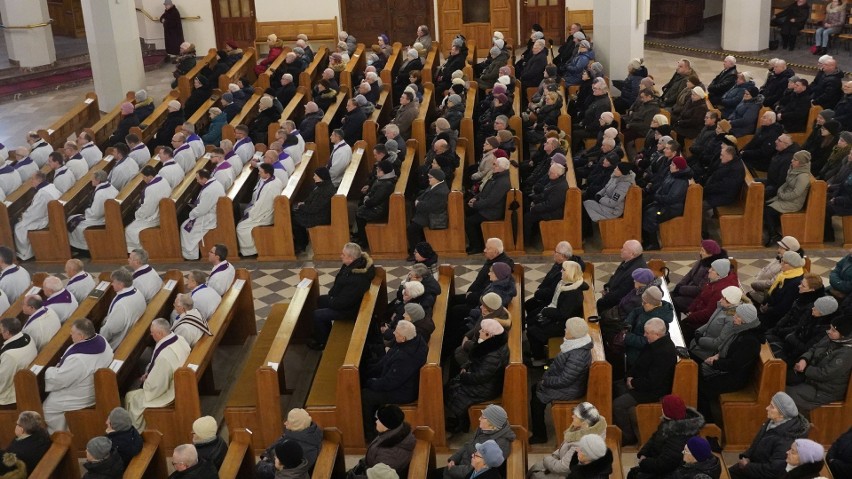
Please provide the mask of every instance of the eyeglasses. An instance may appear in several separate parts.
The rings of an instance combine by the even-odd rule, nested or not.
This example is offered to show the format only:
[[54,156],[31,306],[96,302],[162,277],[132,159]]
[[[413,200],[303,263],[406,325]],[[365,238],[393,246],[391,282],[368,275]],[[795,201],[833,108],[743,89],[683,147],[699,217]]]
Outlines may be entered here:
[[480,453],[476,452],[472,454],[472,457],[475,457],[482,458],[482,455]]

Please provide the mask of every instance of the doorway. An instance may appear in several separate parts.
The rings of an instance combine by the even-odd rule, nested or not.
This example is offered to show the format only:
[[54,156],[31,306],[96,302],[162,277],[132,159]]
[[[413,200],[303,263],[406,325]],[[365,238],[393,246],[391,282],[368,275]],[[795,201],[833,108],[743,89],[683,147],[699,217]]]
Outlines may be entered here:
[[565,0],[524,0],[521,8],[522,18],[520,37],[516,42],[520,45],[525,45],[529,37],[532,25],[537,23],[542,27],[545,39],[552,40],[556,44],[561,44],[565,34]]
[[433,0],[396,0],[392,2],[376,2],[372,0],[341,0],[342,25],[344,30],[369,49],[371,45],[376,44],[378,34],[385,33],[389,38],[391,43],[399,42],[404,46],[410,46],[416,37],[416,32],[419,25],[430,25],[430,33],[433,39],[437,39],[433,30]]
[[254,47],[256,36],[255,27],[256,21],[254,0],[212,0],[212,9],[217,46],[229,40],[235,41],[241,48]]

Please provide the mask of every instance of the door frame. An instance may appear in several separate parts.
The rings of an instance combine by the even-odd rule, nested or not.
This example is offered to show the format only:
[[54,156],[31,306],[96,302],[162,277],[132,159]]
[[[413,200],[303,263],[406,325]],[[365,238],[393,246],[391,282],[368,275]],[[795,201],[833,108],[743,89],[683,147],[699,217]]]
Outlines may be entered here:
[[[437,19],[435,13],[435,9],[434,0],[428,0],[429,8],[430,25],[428,25],[430,30],[430,35],[433,41],[438,41],[438,37],[436,36],[437,28]],[[347,16],[345,0],[338,0],[338,4],[340,13],[340,25],[342,31],[348,31],[346,24]],[[395,38],[391,38],[392,43],[399,41],[404,47],[407,43]],[[374,42],[368,43],[362,42],[368,50]],[[412,36],[416,35],[416,32],[412,32]],[[380,32],[376,32],[377,37]]]
[[[211,6],[214,30],[214,34],[216,41],[216,46],[222,45],[227,39],[223,38],[220,25],[222,19],[219,8],[219,0],[211,0]],[[252,30],[254,31],[254,35],[256,38],[256,31],[257,15],[256,11],[255,0],[248,0],[250,3],[250,9],[252,17]],[[255,47],[255,38],[249,40],[249,44],[241,48]]]
[[[527,33],[531,27],[531,22],[528,21],[525,6],[526,0],[518,0],[519,16],[520,21],[519,26],[519,31],[517,32],[516,39],[517,47],[526,45],[529,39],[529,35]],[[562,27],[559,38],[554,40],[554,42],[563,40],[567,29],[567,23],[566,0],[556,0],[560,3],[562,18]],[[521,37],[522,31],[524,35],[522,40]]]

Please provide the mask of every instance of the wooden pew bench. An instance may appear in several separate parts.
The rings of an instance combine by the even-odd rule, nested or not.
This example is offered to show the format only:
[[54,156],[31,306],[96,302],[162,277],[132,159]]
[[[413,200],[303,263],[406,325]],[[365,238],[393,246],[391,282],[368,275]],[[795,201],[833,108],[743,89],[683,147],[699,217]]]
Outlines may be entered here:
[[[520,426],[526,429],[528,425],[529,395],[529,387],[527,379],[527,368],[523,361],[522,352],[523,331],[522,324],[523,307],[521,302],[524,297],[524,266],[516,263],[513,272],[517,293],[509,305],[509,311],[513,326],[509,330],[509,365],[505,368],[502,396],[489,401],[473,405],[468,410],[472,430],[475,430],[479,417],[484,409],[490,404],[497,404],[502,406],[507,412],[510,424]],[[522,436],[525,443],[527,436]]]
[[[122,117],[121,112],[121,105],[125,102],[129,102],[136,105],[135,91],[128,91],[124,100],[120,102],[110,111],[104,114],[94,123],[90,127],[83,130],[90,134],[96,144],[103,150],[106,148],[106,142],[116,129]],[[121,141],[125,141],[122,137]]]
[[582,213],[582,192],[578,186],[572,161],[567,161],[566,180],[568,184],[563,211],[563,219],[539,221],[539,227],[541,232],[543,256],[551,256],[557,244],[562,241],[568,241],[572,246],[577,254],[583,253],[582,221],[580,221]]
[[[466,251],[465,220],[465,208],[463,177],[465,165],[464,161],[460,161],[460,165],[456,170],[448,197],[448,228],[441,230],[432,230],[427,227],[423,228],[426,240],[440,256],[452,258],[467,257]],[[472,147],[468,147],[468,140],[464,138],[458,138],[456,146],[456,152],[460,159],[465,158],[468,151],[472,151]]]
[[[270,85],[271,78],[274,74],[274,73],[284,62],[288,53],[292,51],[289,46],[284,46],[278,56],[272,63],[268,65],[265,71],[258,75],[256,80],[253,85],[255,89],[255,92],[263,93]],[[298,85],[301,78],[294,78],[294,84]],[[260,59],[260,53],[258,53],[258,59]],[[276,89],[279,85],[275,85]]]
[[124,479],[164,479],[168,477],[167,459],[162,446],[162,434],[158,431],[146,430],[141,433],[143,438],[143,445],[142,449],[130,462],[127,466],[124,475]]
[[341,86],[341,90],[338,94],[334,103],[326,111],[321,121],[316,124],[315,131],[315,141],[317,145],[317,152],[320,162],[327,162],[331,153],[329,136],[332,131],[341,125],[341,121],[346,112],[346,103],[349,97],[350,93],[342,90]]
[[685,199],[684,214],[660,223],[660,235],[661,243],[663,251],[693,251],[696,244],[700,244],[703,218],[703,187],[698,183],[689,185]]
[[136,134],[144,144],[150,144],[158,130],[162,125],[168,113],[168,103],[173,100],[178,100],[180,95],[179,90],[173,89],[169,93],[147,118],[140,120],[140,127],[131,127],[130,132]]
[[195,78],[206,68],[213,68],[218,62],[218,54],[216,48],[211,48],[203,58],[197,60],[195,66],[187,73],[178,77],[178,90],[180,94],[178,99],[183,106],[191,94]]
[[211,367],[214,352],[219,344],[243,345],[248,336],[256,334],[256,329],[250,273],[244,269],[237,269],[235,282],[223,297],[219,306],[208,322],[212,335],[202,337],[193,349],[184,365],[176,370],[174,376],[175,400],[172,405],[159,408],[148,408],[143,412],[148,428],[158,430],[164,434],[164,449],[170,453],[176,446],[186,442],[192,430],[192,423],[201,415],[200,396],[202,392],[212,393],[213,381]]
[[634,185],[629,188],[623,214],[620,218],[602,220],[598,222],[601,234],[603,253],[615,253],[619,252],[624,242],[630,239],[634,239],[641,240],[642,236],[641,226],[642,212],[642,190],[638,187]]
[[227,73],[221,75],[218,79],[218,86],[220,91],[227,92],[229,83],[234,83],[241,78],[246,77],[252,82],[256,79],[254,68],[257,62],[257,52],[252,46],[244,50],[243,57],[239,60],[229,69]]
[[527,441],[528,433],[527,429],[521,426],[512,425],[512,429],[517,438],[511,443],[511,451],[509,457],[505,458],[506,474],[506,479],[525,479],[527,474],[528,466],[528,445]]
[[[465,113],[460,125],[460,138],[464,138],[471,142],[475,141],[476,127],[474,123],[474,112],[477,102],[477,95],[479,91],[478,84],[472,80],[467,83],[469,83],[466,98]],[[464,166],[469,166],[474,164],[478,161],[474,156],[474,150],[472,147],[463,158],[463,162]]]
[[825,211],[826,205],[827,185],[825,181],[816,179],[811,175],[809,188],[805,205],[801,211],[793,213],[786,213],[781,215],[782,235],[794,235],[800,239],[801,246],[813,249],[823,249]]
[[311,101],[310,96],[310,89],[304,85],[298,87],[296,93],[289,103],[285,105],[279,122],[272,122],[268,128],[268,138],[275,138],[277,131],[282,128],[285,121],[289,120],[293,121],[298,126],[304,115],[304,107],[307,102]]
[[437,117],[434,94],[434,87],[432,83],[427,83],[423,81],[423,95],[417,118],[412,122],[411,131],[411,138],[417,140],[419,152],[419,158],[426,158],[427,151],[431,148],[431,144],[427,142],[428,129],[432,123]]
[[[312,248],[314,260],[323,260],[338,259],[341,246],[350,241],[350,229],[348,203],[348,196],[353,195],[358,195],[369,174],[369,167],[364,157],[366,143],[362,140],[355,144],[351,161],[340,183],[336,194],[332,197],[331,212],[331,224],[316,226],[308,229]],[[324,157],[320,155],[318,159],[320,162],[324,161]]]
[[606,431],[606,442],[607,446],[612,452],[613,457],[612,472],[610,475],[610,479],[623,479],[624,477],[623,468],[621,460],[621,446],[622,434],[620,429],[616,426],[612,425],[608,425]]
[[247,165],[242,169],[241,174],[237,177],[225,196],[219,198],[217,205],[217,227],[207,232],[198,246],[201,258],[205,257],[207,245],[223,244],[227,246],[228,251],[238,251],[238,246],[236,234],[236,221],[234,215],[234,204],[249,203],[252,192],[258,177],[258,173]]
[[316,372],[306,401],[305,408],[317,424],[323,427],[335,427],[341,430],[345,444],[354,453],[359,453],[365,450],[361,397],[361,386],[359,371],[365,342],[374,314],[381,316],[387,304],[386,274],[383,268],[377,266],[375,276],[368,291],[362,299],[356,321],[335,321]]
[[[222,139],[227,139],[236,144],[235,128],[239,125],[250,125],[253,120],[258,116],[258,106],[260,100],[264,94],[264,90],[256,89],[253,95],[246,100],[239,114],[235,115],[233,119],[222,127]],[[268,139],[275,139],[274,135]]]
[[306,34],[311,42],[324,43],[337,43],[338,21],[336,16],[328,19],[296,20],[291,21],[285,20],[256,22],[256,34],[255,45],[260,46],[266,44],[268,34],[276,34],[278,38],[286,42],[295,42],[299,34]]
[[735,248],[751,248],[762,247],[763,212],[764,204],[764,184],[755,181],[748,169],[745,167],[745,179],[737,203],[725,206],[717,207],[715,211],[719,221],[722,242],[728,249]]
[[359,43],[351,56],[349,61],[342,72],[340,72],[339,82],[340,92],[344,92],[349,96],[352,92],[352,88],[354,84],[354,76],[362,74],[366,67],[366,54],[364,44]]
[[[211,120],[209,113],[210,108],[214,107],[218,107],[222,93],[218,88],[214,88],[211,92],[211,96],[201,104],[201,105],[189,118],[186,122],[193,124],[197,133],[202,136],[208,132],[209,127]],[[212,144],[205,147],[208,148],[213,148]]]
[[319,285],[316,269],[306,268],[300,272],[301,281],[289,303],[274,304],[253,346],[238,378],[235,387],[228,400],[224,415],[229,430],[244,428],[252,431],[252,448],[257,453],[261,453],[279,438],[283,430],[280,396],[288,393],[286,386],[284,364],[287,352],[293,344],[302,342],[310,335],[310,326],[319,293]]
[[409,184],[413,182],[412,175],[416,175],[420,165],[417,155],[418,147],[416,140],[408,140],[405,158],[400,169],[400,173],[393,192],[388,200],[388,214],[386,223],[367,223],[365,227],[371,255],[374,259],[402,259],[406,257],[408,249],[406,229],[408,223],[406,217],[406,195]]
[[249,478],[254,477],[255,467],[255,456],[252,446],[252,431],[245,429],[229,430],[230,441],[226,456],[221,467],[219,469],[219,479],[225,479]]
[[14,302],[7,309],[2,317],[15,317],[22,321],[23,325],[29,317],[23,313],[22,308],[25,297],[31,294],[37,294],[44,299],[44,293],[41,287],[45,278],[49,275],[43,272],[32,273],[30,287]]
[[[522,99],[523,89],[519,80],[515,79],[515,86],[513,98],[513,106],[514,114],[509,119],[509,126],[515,133],[516,138],[515,142],[516,146],[516,151],[523,151],[523,135],[524,129],[522,120],[520,116],[521,112],[525,111],[525,105],[522,105]],[[519,162],[523,161],[524,157],[518,157]]]
[[88,92],[83,101],[75,105],[59,119],[46,129],[41,129],[37,131],[40,137],[52,145],[55,150],[61,150],[69,136],[86,128],[97,123],[101,115],[97,95],[92,92]]
[[440,57],[440,46],[438,41],[433,41],[430,50],[427,55],[421,74],[422,83],[425,85],[427,83],[433,83],[433,73],[437,68]]
[[392,86],[395,77],[402,62],[402,44],[399,42],[395,42],[392,47],[392,52],[387,61],[384,67],[380,73],[380,77],[383,83],[387,85]]
[[414,429],[413,433],[417,440],[408,469],[407,478],[414,479],[427,478],[436,467],[435,449],[433,444],[435,433],[429,427],[423,426],[419,426]]
[[[293,237],[291,212],[293,207],[300,196],[304,196],[302,187],[306,182],[310,184],[313,173],[317,166],[314,160],[314,150],[306,149],[299,164],[283,190],[275,199],[273,209],[273,224],[266,226],[258,226],[252,229],[252,234],[258,253],[258,261],[291,261],[296,260],[295,246]],[[305,148],[315,148],[314,143],[308,143]]]
[[298,86],[305,86],[309,93],[310,98],[310,90],[313,84],[320,78],[323,71],[328,65],[328,59],[329,53],[327,48],[323,46],[318,49],[315,53],[313,61],[309,64],[305,71],[300,74]]
[[328,427],[323,429],[323,438],[321,448],[312,475],[312,479],[330,479],[343,477],[346,471],[344,451],[342,440],[342,433],[336,428]]
[[[35,195],[35,190],[30,186],[29,182],[25,182],[17,189],[6,197],[5,201],[0,201],[0,244],[7,246],[16,253],[14,233],[14,228],[23,213],[30,205]],[[43,172],[50,169],[46,164],[42,170]]]
[[379,132],[382,127],[391,121],[393,112],[393,105],[390,97],[391,87],[391,83],[385,83],[382,87],[375,110],[373,112],[364,123],[362,129],[362,138],[366,141],[368,149],[371,151],[376,145],[380,136]]
[[52,434],[51,439],[52,443],[51,446],[39,462],[35,469],[29,474],[29,478],[36,479],[61,478],[66,479],[80,479],[80,466],[71,448],[72,438],[72,434],[65,431],[57,431]]

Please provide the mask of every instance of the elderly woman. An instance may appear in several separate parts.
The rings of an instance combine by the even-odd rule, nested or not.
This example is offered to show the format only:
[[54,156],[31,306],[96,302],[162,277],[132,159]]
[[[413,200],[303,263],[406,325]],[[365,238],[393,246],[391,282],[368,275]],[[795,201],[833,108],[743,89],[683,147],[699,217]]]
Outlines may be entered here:
[[589,369],[591,362],[591,351],[593,346],[587,323],[581,317],[571,317],[565,323],[564,337],[559,352],[550,368],[546,370],[540,382],[533,387],[530,404],[531,408],[531,418],[530,422],[532,434],[529,444],[547,443],[547,434],[544,414],[548,403],[558,400],[563,401],[574,400],[583,396],[586,391]]
[[665,395],[661,400],[663,412],[663,417],[657,429],[641,448],[637,454],[639,461],[638,465],[631,469],[627,479],[648,479],[662,477],[669,477],[679,466],[683,450],[689,439],[697,435],[705,423],[703,416],[693,408],[686,406],[682,399],[676,395]]
[[448,382],[445,395],[447,432],[463,432],[469,430],[468,406],[493,399],[502,394],[504,369],[508,364],[509,357],[507,333],[499,322],[493,319],[483,319],[479,324],[478,340],[471,347],[467,357],[468,361],[461,365],[461,371]]
[[378,409],[372,421],[378,434],[368,445],[365,457],[359,460],[358,464],[348,472],[348,477],[363,479],[367,478],[366,470],[380,463],[384,463],[396,471],[399,477],[406,477],[415,446],[417,441],[412,432],[411,426],[406,422],[404,412],[397,406],[391,404]]
[[709,419],[722,419],[714,416],[714,407],[720,394],[740,390],[753,380],[755,367],[760,358],[761,343],[764,339],[757,316],[756,308],[749,303],[738,306],[728,335],[722,340],[717,353],[706,358],[701,365],[698,384],[698,408]]
[[642,295],[648,287],[653,286],[660,287],[662,282],[661,278],[657,278],[651,270],[647,268],[638,268],[631,273],[634,284],[634,289],[629,293],[623,297],[619,303],[618,309],[610,309],[614,312],[617,311],[620,318],[626,318],[630,312],[642,305]]
[[323,431],[312,419],[305,409],[293,408],[288,413],[284,425],[284,432],[261,456],[261,460],[256,464],[255,479],[272,479],[275,473],[274,468],[276,447],[287,440],[296,442],[300,445],[303,452],[303,457],[307,460],[309,468],[313,468],[318,456],[323,437]]
[[254,69],[256,75],[260,75],[266,71],[275,61],[279,55],[283,52],[283,40],[278,38],[275,33],[268,35],[266,44],[269,49],[268,55],[256,65]]
[[19,416],[16,422],[15,431],[15,437],[6,449],[5,453],[12,453],[16,455],[18,459],[24,462],[27,467],[27,471],[33,471],[36,467],[41,459],[51,446],[51,442],[45,422],[37,412],[31,411],[23,411]]
[[422,70],[423,64],[416,49],[410,48],[405,54],[404,60],[398,71],[397,75],[394,80],[393,91],[403,92],[410,82],[410,72]]
[[613,85],[621,92],[620,96],[613,100],[614,106],[619,113],[624,114],[636,100],[639,92],[641,88],[640,83],[642,79],[648,76],[648,70],[643,64],[643,58],[633,58],[628,65],[628,76],[623,80],[614,80]]
[[722,296],[719,301],[716,309],[707,322],[696,330],[689,347],[691,357],[699,363],[718,352],[722,343],[732,331],[733,325],[733,320],[737,308],[741,303],[743,293],[741,289],[735,286],[728,286],[722,290]]
[[729,472],[732,479],[774,479],[783,475],[786,469],[785,455],[791,444],[795,439],[803,438],[807,435],[810,424],[807,419],[800,415],[793,399],[784,392],[778,392],[772,398],[770,403],[766,408],[768,420],[761,426],[750,446],[746,451],[740,454],[740,460],[735,464],[729,467]]
[[476,452],[471,454],[471,462],[472,470],[467,477],[471,478],[475,477],[479,479],[503,479],[498,468],[504,464],[505,460],[505,456],[500,448],[494,440],[489,440],[482,443],[475,444]]
[[[766,331],[766,337],[775,354],[776,350],[782,354],[775,357],[782,358],[784,341],[787,336],[792,333],[805,323],[814,321],[811,313],[816,302],[825,296],[825,290],[821,276],[813,273],[805,273],[798,287],[798,295],[789,309],[774,326]],[[825,298],[824,303],[830,299]]]
[[781,269],[769,288],[766,302],[759,307],[759,316],[765,330],[775,326],[781,318],[792,306],[798,296],[798,288],[804,277],[804,271],[805,259],[798,254],[788,250],[782,256]]
[[527,475],[527,479],[555,479],[562,478],[570,472],[572,462],[579,448],[579,444],[582,438],[588,435],[596,435],[605,440],[607,423],[595,406],[587,402],[583,402],[574,407],[572,423],[564,432],[563,441],[559,448],[549,455],[545,456],[531,467]]
[[698,252],[699,258],[692,266],[689,272],[683,276],[681,280],[676,284],[671,292],[671,298],[677,312],[680,313],[687,311],[690,305],[709,281],[708,276],[709,271],[713,262],[719,259],[728,258],[728,254],[715,240],[707,239],[702,241]]
[[782,239],[780,234],[781,226],[781,214],[800,211],[804,205],[809,190],[811,173],[810,168],[811,155],[808,151],[800,150],[794,154],[790,166],[783,184],[779,186],[775,196],[766,199],[767,205],[764,209],[764,223],[768,238],[764,246],[769,246]]
[[187,42],[180,43],[179,53],[173,63],[177,64],[173,73],[174,80],[171,85],[172,88],[177,88],[179,77],[186,74],[195,67],[197,61],[196,54],[196,48],[194,44]]
[[280,120],[281,113],[275,105],[272,96],[265,95],[258,101],[258,113],[254,120],[249,125],[251,139],[258,143],[266,143],[268,138],[269,125]]
[[719,478],[721,474],[721,465],[719,460],[713,453],[710,445],[707,440],[700,436],[694,436],[688,440],[682,452],[683,458],[683,462],[675,471],[671,478],[676,479],[692,479],[697,478],[699,474],[704,474],[711,478]]
[[578,263],[571,261],[564,261],[562,278],[557,286],[549,305],[543,308],[537,317],[527,321],[527,335],[534,367],[542,367],[546,362],[546,346],[549,339],[563,334],[565,322],[569,317],[583,317],[583,300],[584,292],[590,288],[583,278],[583,272]]
[[492,439],[502,452],[504,457],[508,457],[511,452],[512,443],[517,437],[509,425],[507,412],[498,405],[490,404],[482,411],[477,429],[472,439],[466,443],[447,459],[447,467],[439,469],[436,473],[446,479],[462,479],[470,476],[474,468],[471,462],[474,454],[477,450],[476,446]]
[[605,186],[595,194],[595,199],[588,199],[583,202],[584,211],[589,220],[596,223],[600,220],[618,218],[623,215],[624,207],[628,191],[630,187],[636,184],[636,177],[629,163],[619,162],[613,170],[609,179]]
[[715,311],[718,302],[722,295],[722,290],[729,286],[738,286],[739,282],[736,271],[732,270],[730,262],[726,257],[713,261],[707,275],[708,283],[703,286],[699,294],[691,303],[687,309],[685,318],[681,319],[681,327],[685,341],[690,342],[694,335],[695,330],[707,323],[710,317]]
[[645,325],[651,318],[659,318],[668,325],[674,318],[674,312],[671,303],[662,300],[663,295],[661,289],[656,286],[652,286],[643,291],[641,305],[630,312],[624,322],[625,331],[623,341],[626,351],[626,363],[628,370],[635,364],[642,350],[649,344],[645,334]]
[[822,445],[810,439],[795,439],[786,454],[787,472],[780,479],[814,479],[821,476],[821,472],[825,464],[824,459],[825,451]]
[[[495,293],[487,293],[480,298],[480,307],[481,319],[477,321],[471,329],[465,333],[461,340],[461,345],[456,348],[454,354],[455,363],[451,367],[461,366],[469,361],[469,355],[471,350],[477,343],[482,320],[487,319],[491,319],[495,320],[506,330],[510,329],[511,325],[511,319],[507,308],[503,306],[501,298]],[[451,369],[451,375],[456,373],[456,369]]]
[[571,460],[570,465],[570,473],[565,476],[568,479],[608,479],[612,473],[613,453],[606,445],[604,439],[596,435],[587,435],[580,439],[578,443],[577,452]]
[[786,391],[793,399],[800,412],[806,415],[812,410],[824,404],[844,400],[852,371],[852,319],[840,314],[833,321],[824,338],[801,356],[793,367],[793,371],[788,374]]
[[800,357],[823,338],[826,330],[830,328],[830,324],[834,319],[839,307],[836,299],[831,296],[823,296],[815,301],[807,318],[803,318],[797,327],[783,339],[783,344],[770,343],[775,357],[784,360],[790,369]]

